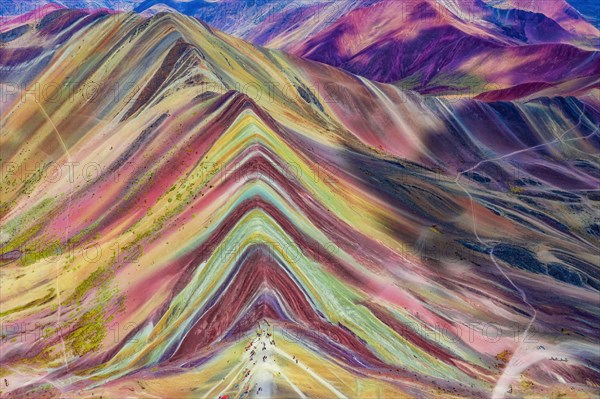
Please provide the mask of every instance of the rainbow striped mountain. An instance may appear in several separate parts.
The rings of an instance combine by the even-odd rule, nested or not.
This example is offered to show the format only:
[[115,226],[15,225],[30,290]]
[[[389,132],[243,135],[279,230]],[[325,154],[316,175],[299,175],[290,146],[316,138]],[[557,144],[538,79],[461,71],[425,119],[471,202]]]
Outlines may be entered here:
[[600,394],[600,3],[594,0],[180,0],[88,1],[3,0],[0,6],[0,398],[206,398],[217,399],[282,398],[597,398]]

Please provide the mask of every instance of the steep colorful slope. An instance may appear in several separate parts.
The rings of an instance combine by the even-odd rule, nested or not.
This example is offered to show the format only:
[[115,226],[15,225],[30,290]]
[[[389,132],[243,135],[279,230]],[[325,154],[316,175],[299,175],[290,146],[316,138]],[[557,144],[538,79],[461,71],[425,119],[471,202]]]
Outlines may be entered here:
[[[115,12],[108,10],[73,10],[51,4],[34,11],[16,17],[8,18],[0,24],[0,72],[0,84],[4,84],[2,95],[2,106],[6,105],[19,90],[28,86],[43,70],[51,60],[55,53],[56,49],[81,30],[100,21]],[[48,88],[44,88],[45,94],[49,94]]]
[[[335,68],[255,46],[212,29],[199,21],[171,12],[146,19],[133,13],[107,16],[74,32],[68,40],[51,42],[37,24],[27,34],[29,44],[54,48],[50,61],[27,82],[28,93],[15,90],[3,107],[0,139],[2,243],[0,275],[2,391],[8,398],[32,395],[98,397],[491,397],[570,394],[585,397],[597,393],[598,367],[598,223],[592,219],[598,205],[599,110],[591,103],[572,98],[545,98],[525,103],[497,103],[429,98],[355,76]],[[4,67],[9,76],[27,64]],[[15,88],[10,79],[3,82],[6,90]]]

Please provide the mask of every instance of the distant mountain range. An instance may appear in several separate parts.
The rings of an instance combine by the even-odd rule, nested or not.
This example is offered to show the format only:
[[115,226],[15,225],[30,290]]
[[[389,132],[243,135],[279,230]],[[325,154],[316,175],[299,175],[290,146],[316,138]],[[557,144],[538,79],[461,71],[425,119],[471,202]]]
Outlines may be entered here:
[[[376,81],[391,83],[425,94],[452,96],[474,96],[486,100],[514,99],[526,96],[559,94],[564,95],[589,93],[598,88],[600,32],[594,14],[595,2],[582,1],[466,0],[454,1],[428,0],[414,1],[385,0],[287,1],[232,0],[210,1],[144,0],[127,2],[115,1],[77,1],[55,2],[73,8],[105,8],[126,11],[132,10],[147,16],[166,11],[175,11],[198,18],[220,30],[259,45],[283,50],[291,54],[332,65]],[[4,4],[6,13],[19,7],[30,9],[45,2],[16,2]]]

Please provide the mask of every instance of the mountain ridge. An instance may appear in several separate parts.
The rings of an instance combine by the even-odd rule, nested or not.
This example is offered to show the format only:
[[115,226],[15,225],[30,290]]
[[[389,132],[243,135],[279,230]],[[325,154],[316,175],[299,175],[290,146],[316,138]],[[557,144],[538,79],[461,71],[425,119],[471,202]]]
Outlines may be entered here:
[[[485,397],[498,386],[526,394],[530,388],[520,386],[521,365],[501,361],[504,351],[527,364],[527,379],[539,394],[559,392],[565,379],[583,395],[595,391],[596,363],[590,338],[597,332],[593,307],[600,282],[593,260],[598,239],[589,221],[595,205],[594,189],[600,180],[594,156],[600,146],[597,134],[598,111],[573,97],[540,98],[527,102],[487,102],[429,97],[365,79],[335,68],[245,43],[183,15],[167,13],[146,18],[132,13],[108,16],[82,28],[55,49],[50,61],[31,81],[45,87],[73,80],[79,88],[98,85],[94,98],[80,94],[50,101],[42,92],[6,103],[0,139],[1,159],[16,168],[2,178],[2,253],[20,253],[20,258],[2,257],[2,310],[8,323],[42,322],[50,338],[16,343],[17,331],[1,341],[9,395],[20,397],[29,393],[107,395],[246,395],[260,397],[259,387],[273,396],[355,395]],[[536,344],[515,342],[514,322],[522,330],[531,322],[539,338]],[[570,336],[556,330],[556,315],[576,314],[569,321]],[[47,174],[51,165],[73,168],[75,179]],[[61,31],[39,39],[34,29],[25,38],[51,47]],[[473,327],[473,323],[509,332],[496,339]],[[335,82],[338,91],[313,90]],[[547,299],[548,285],[556,291],[556,299]],[[127,89],[114,98],[115,83]],[[550,359],[568,356],[568,365]],[[19,176],[17,167],[36,174]]]

